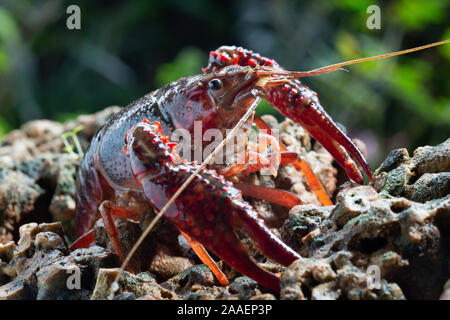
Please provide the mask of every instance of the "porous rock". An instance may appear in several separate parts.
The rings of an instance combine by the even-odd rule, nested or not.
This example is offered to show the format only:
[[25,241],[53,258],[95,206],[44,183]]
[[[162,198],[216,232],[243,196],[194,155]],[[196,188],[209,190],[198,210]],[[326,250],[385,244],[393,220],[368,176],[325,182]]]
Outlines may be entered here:
[[32,223],[20,226],[20,238],[17,245],[11,244],[2,247],[2,253],[0,263],[0,279],[5,279],[0,288],[0,299],[87,299],[92,288],[92,280],[95,276],[96,266],[108,265],[111,261],[111,253],[97,247],[88,248],[81,252],[69,254],[62,227],[60,223],[41,224]]
[[374,178],[371,183],[378,192],[386,193],[396,196],[401,196],[416,202],[425,202],[430,200],[442,198],[450,193],[450,138],[444,142],[435,146],[426,146],[417,148],[411,157],[406,149],[399,149],[391,151],[387,158],[374,173]]

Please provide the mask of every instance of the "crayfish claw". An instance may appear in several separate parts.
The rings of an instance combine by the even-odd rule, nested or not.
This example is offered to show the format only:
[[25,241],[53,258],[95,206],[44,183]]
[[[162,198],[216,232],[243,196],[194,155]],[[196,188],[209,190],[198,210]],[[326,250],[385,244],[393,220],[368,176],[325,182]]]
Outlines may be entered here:
[[235,269],[239,272],[250,277],[262,285],[276,292],[280,292],[280,280],[278,276],[258,266],[258,265],[248,254],[248,252],[241,243],[237,236],[233,233],[225,235],[223,239],[222,237],[212,242],[202,242],[206,247],[212,251],[225,262]]
[[264,224],[263,220],[259,218],[257,212],[247,203],[243,203],[241,210],[237,210],[239,224],[255,243],[255,247],[263,254],[272,260],[285,266],[289,266],[294,261],[301,258],[301,256],[288,246],[272,233],[268,227]]

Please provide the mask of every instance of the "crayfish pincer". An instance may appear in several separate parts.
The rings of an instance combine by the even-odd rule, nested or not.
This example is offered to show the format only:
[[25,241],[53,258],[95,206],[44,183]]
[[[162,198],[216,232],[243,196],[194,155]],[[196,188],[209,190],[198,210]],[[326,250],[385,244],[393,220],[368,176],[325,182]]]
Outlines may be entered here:
[[[240,190],[234,188],[232,184],[214,171],[206,169],[202,169],[169,209],[164,216],[181,231],[202,244],[238,271],[254,279],[266,287],[279,292],[279,277],[261,268],[248,256],[239,239],[234,232],[234,228],[240,228],[250,235],[259,251],[268,257],[281,264],[287,266],[300,257],[297,253],[272,234],[249,203],[244,201]],[[133,173],[144,192],[147,199],[157,210],[161,209],[178,188],[199,166],[194,163],[174,164],[173,146],[168,145],[158,126],[145,120],[128,131],[125,152],[130,161]]]

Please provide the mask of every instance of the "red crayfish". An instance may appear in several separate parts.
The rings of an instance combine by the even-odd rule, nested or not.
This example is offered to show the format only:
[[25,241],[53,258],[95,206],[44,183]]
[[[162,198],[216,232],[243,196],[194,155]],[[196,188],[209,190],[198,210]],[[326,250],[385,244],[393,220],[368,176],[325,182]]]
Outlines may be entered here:
[[[94,240],[93,225],[100,216],[103,220],[106,230],[121,261],[125,259],[119,240],[113,217],[139,219],[150,207],[160,211],[188,178],[197,171],[195,177],[163,215],[170,221],[175,224],[202,260],[208,263],[214,272],[215,265],[204,250],[203,245],[237,270],[275,291],[279,291],[279,277],[259,267],[246,253],[233,229],[242,228],[253,240],[257,249],[271,259],[283,265],[288,265],[301,257],[275,236],[258,217],[257,213],[241,196],[240,188],[244,194],[289,206],[301,203],[297,196],[286,191],[246,185],[241,183],[233,184],[223,178],[257,171],[264,166],[252,166],[243,165],[219,168],[221,175],[212,170],[200,169],[195,162],[176,163],[177,154],[173,149],[175,145],[164,134],[170,135],[177,129],[185,129],[193,134],[195,121],[201,121],[201,133],[209,129],[217,129],[222,132],[235,126],[252,105],[261,97],[266,99],[279,111],[301,125],[330,152],[352,180],[358,183],[363,181],[360,171],[349,155],[353,156],[371,179],[371,172],[366,160],[358,149],[319,104],[317,94],[293,78],[334,71],[345,65],[361,61],[344,63],[303,73],[285,71],[274,61],[237,47],[222,47],[211,53],[208,67],[203,70],[204,74],[183,78],[153,92],[134,102],[114,116],[98,131],[84,157],[77,174],[76,234],[79,238],[72,245],[71,250],[89,245]],[[332,204],[309,167],[299,155],[289,151],[278,141],[281,154],[281,164],[293,164],[304,172],[311,186],[323,204]],[[259,117],[249,119],[249,125],[254,120],[259,128],[268,128]],[[443,42],[391,54],[386,56],[401,54],[448,42]],[[220,272],[216,268],[215,273],[221,278]],[[222,276],[221,283],[226,284]]]
[[[268,87],[290,79],[283,76],[273,77],[276,72],[268,70],[255,70],[249,67],[229,66],[216,73],[187,77],[172,83],[144,97],[115,115],[94,137],[85,155],[77,175],[77,194],[76,233],[80,238],[72,245],[72,249],[85,246],[94,240],[92,227],[100,215],[116,251],[123,262],[124,257],[112,216],[135,219],[142,215],[151,207],[159,211],[193,170],[196,165],[192,163],[175,165],[171,160],[173,156],[170,152],[174,145],[162,133],[169,134],[178,128],[193,130],[193,119],[202,119],[203,131],[213,127],[224,130],[233,126]],[[195,245],[201,243],[236,269],[274,290],[279,290],[279,277],[258,267],[256,263],[247,256],[232,228],[239,226],[244,228],[252,237],[261,251],[286,266],[300,256],[274,236],[264,225],[250,205],[242,200],[240,192],[221,176],[216,175],[211,171],[203,170],[198,177],[199,183],[192,183],[165,215]],[[284,197],[296,201],[296,195],[278,190],[278,203]],[[182,112],[184,108],[190,112]]]

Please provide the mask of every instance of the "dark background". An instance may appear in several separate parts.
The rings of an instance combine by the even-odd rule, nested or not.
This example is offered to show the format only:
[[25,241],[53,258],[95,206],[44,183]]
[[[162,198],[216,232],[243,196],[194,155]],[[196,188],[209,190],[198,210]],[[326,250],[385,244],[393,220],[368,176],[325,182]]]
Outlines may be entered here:
[[[124,106],[137,98],[182,76],[199,73],[201,67],[207,65],[208,52],[222,45],[239,45],[276,59],[282,65],[291,70],[307,70],[342,61],[390,52],[450,38],[450,2],[446,0],[421,1],[415,0],[388,1],[344,0],[322,1],[212,1],[208,0],[124,1],[0,0],[0,137],[28,120],[46,118],[63,121],[84,113],[91,113],[112,105]],[[392,148],[407,147],[410,152],[417,146],[440,143],[450,136],[450,105],[449,98],[450,44],[405,56],[348,67],[349,72],[340,72],[304,79],[306,83],[317,92],[323,105],[335,120],[344,124],[352,137],[361,138],[368,146],[370,162],[375,168]],[[68,30],[66,26],[66,7],[76,3],[81,9],[81,30]],[[381,30],[369,30],[365,24],[369,14],[365,11],[370,4],[377,4],[381,9]],[[258,108],[260,114],[276,112],[263,102]]]

